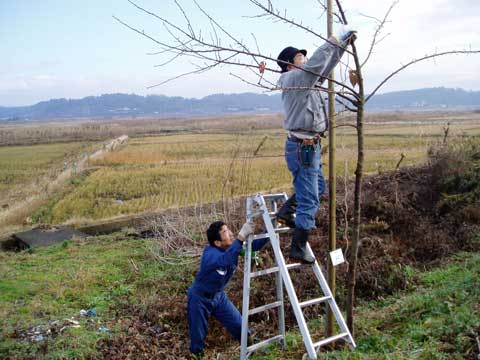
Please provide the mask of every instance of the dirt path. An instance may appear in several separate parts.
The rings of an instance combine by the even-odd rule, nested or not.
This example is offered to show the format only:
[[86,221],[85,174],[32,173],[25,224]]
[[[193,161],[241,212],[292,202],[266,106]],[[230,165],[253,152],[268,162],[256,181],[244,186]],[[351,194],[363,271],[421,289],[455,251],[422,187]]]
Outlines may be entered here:
[[0,238],[4,237],[9,233],[13,231],[17,231],[25,226],[26,218],[47,200],[69,180],[74,176],[85,169],[89,161],[98,158],[107,152],[113,151],[121,145],[125,144],[129,139],[127,135],[123,135],[110,141],[97,150],[93,154],[85,155],[76,161],[73,166],[63,171],[53,180],[43,179],[42,183],[46,185],[43,191],[39,191],[35,194],[28,197],[22,201],[17,202],[5,210],[0,213]]

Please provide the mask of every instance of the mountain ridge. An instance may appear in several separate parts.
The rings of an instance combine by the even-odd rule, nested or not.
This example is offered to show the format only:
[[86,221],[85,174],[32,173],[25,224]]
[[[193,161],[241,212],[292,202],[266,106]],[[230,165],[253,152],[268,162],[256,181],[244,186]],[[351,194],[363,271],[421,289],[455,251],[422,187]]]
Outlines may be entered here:
[[[194,98],[185,98],[177,96],[170,97],[163,95],[150,95],[144,96],[133,94],[116,93],[97,96],[89,96],[79,99],[52,99],[29,106],[13,107],[0,107],[0,121],[44,120],[55,119],[92,118],[104,119],[122,117],[140,117],[144,116],[173,117],[203,116],[242,113],[269,113],[282,111],[281,94],[277,93],[272,95],[252,93],[226,94],[217,94],[209,95],[200,99]],[[367,110],[436,110],[473,109],[480,108],[480,91],[468,91],[461,89],[438,87],[402,91],[398,91],[374,95],[367,105]]]

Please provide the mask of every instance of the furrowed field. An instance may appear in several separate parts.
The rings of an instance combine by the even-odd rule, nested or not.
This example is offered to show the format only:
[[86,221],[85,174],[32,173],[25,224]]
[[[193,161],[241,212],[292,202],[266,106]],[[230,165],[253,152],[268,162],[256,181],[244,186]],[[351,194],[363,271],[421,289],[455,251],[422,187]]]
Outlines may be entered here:
[[[284,163],[283,152],[285,138],[284,131],[276,129],[206,132],[195,134],[181,134],[134,138],[124,147],[89,164],[97,170],[77,183],[74,189],[49,208],[42,220],[51,223],[85,220],[93,220],[174,207],[218,201],[223,198],[254,193],[261,191],[283,190],[288,191],[291,187],[291,177]],[[401,167],[425,161],[430,145],[443,141],[445,123],[436,125],[426,124],[386,124],[372,123],[366,127],[366,172],[371,173],[394,169],[404,153]],[[337,145],[337,172],[338,176],[353,175],[356,158],[356,139],[353,129],[339,127]],[[480,135],[480,124],[450,124],[449,137],[453,142],[456,137]],[[327,164],[328,156],[324,154],[323,163]],[[328,165],[324,173],[328,176]],[[325,139],[324,147],[328,146]]]
[[[70,132],[83,142],[61,142],[61,135],[50,126],[37,131],[49,133],[49,143],[30,146],[0,146],[0,191],[3,203],[19,200],[47,185],[39,180],[58,173],[67,161],[82,153],[87,153],[100,146],[98,140],[120,134],[119,130],[132,136],[127,144],[94,160],[86,163],[86,170],[78,174],[33,212],[31,218],[34,223],[86,223],[96,220],[181,206],[213,202],[237,196],[272,190],[291,191],[291,177],[282,158],[285,134],[281,127],[281,116],[253,116],[218,119],[166,120],[143,120],[104,124],[98,129],[91,126],[79,125],[77,130],[70,124]],[[426,161],[429,146],[444,141],[445,129],[449,123],[448,142],[456,141],[466,137],[480,136],[480,115],[472,113],[450,114],[420,114],[375,114],[367,118],[366,135],[366,173],[376,173],[394,169],[404,154],[400,167]],[[353,175],[356,158],[356,140],[354,128],[341,126],[337,131],[337,176]],[[324,174],[328,177],[328,153],[323,155]],[[323,146],[325,151],[329,142],[324,138]],[[102,134],[95,137],[95,128]]]

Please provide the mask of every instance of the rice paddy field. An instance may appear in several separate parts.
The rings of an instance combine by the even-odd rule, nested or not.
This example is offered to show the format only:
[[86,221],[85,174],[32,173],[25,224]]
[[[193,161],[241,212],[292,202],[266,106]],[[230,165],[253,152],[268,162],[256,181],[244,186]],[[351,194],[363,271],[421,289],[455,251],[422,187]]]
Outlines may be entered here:
[[[281,120],[269,128],[251,126],[256,122],[249,117],[248,125],[242,127],[241,118],[229,129],[228,120],[212,122],[215,126],[206,126],[200,131],[183,131],[130,138],[128,144],[89,163],[90,170],[87,174],[79,175],[67,190],[55,199],[36,211],[36,217],[41,222],[54,224],[68,222],[88,222],[96,220],[190,205],[213,202],[232,197],[268,191],[291,190],[291,177],[286,167],[283,156],[285,133],[281,128]],[[448,142],[461,141],[466,137],[480,137],[480,115],[471,113],[448,117],[444,114],[434,120],[430,114],[384,116],[384,122],[380,115],[367,122],[365,134],[366,160],[365,173],[376,173],[395,169],[403,154],[404,158],[399,166],[407,166],[427,161],[429,147],[444,140],[445,129],[449,123]],[[353,127],[338,127],[337,132],[337,176],[352,176],[355,168],[356,156],[356,138]],[[328,175],[328,154],[323,154],[324,172]],[[329,145],[326,138],[321,145],[325,148]]]
[[36,192],[41,191],[42,187],[67,167],[71,167],[76,158],[82,155],[91,152],[95,145],[89,141],[79,141],[81,142],[58,143],[40,144],[36,145],[6,146],[0,146],[0,197],[2,206],[24,198]]

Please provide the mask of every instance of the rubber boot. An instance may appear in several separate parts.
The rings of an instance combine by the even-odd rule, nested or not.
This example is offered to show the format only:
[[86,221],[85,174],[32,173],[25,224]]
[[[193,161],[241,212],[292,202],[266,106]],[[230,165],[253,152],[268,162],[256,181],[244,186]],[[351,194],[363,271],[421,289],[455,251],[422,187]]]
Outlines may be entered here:
[[280,223],[282,223],[291,228],[295,228],[295,220],[294,215],[296,211],[297,203],[296,199],[296,195],[295,193],[290,197],[288,198],[286,202],[285,202],[277,213],[276,215],[277,219]]
[[293,233],[292,238],[291,248],[289,256],[290,259],[300,260],[303,263],[307,264],[311,264],[315,262],[315,258],[311,256],[306,253],[306,245],[308,240],[309,232],[310,231],[302,229],[296,228]]

